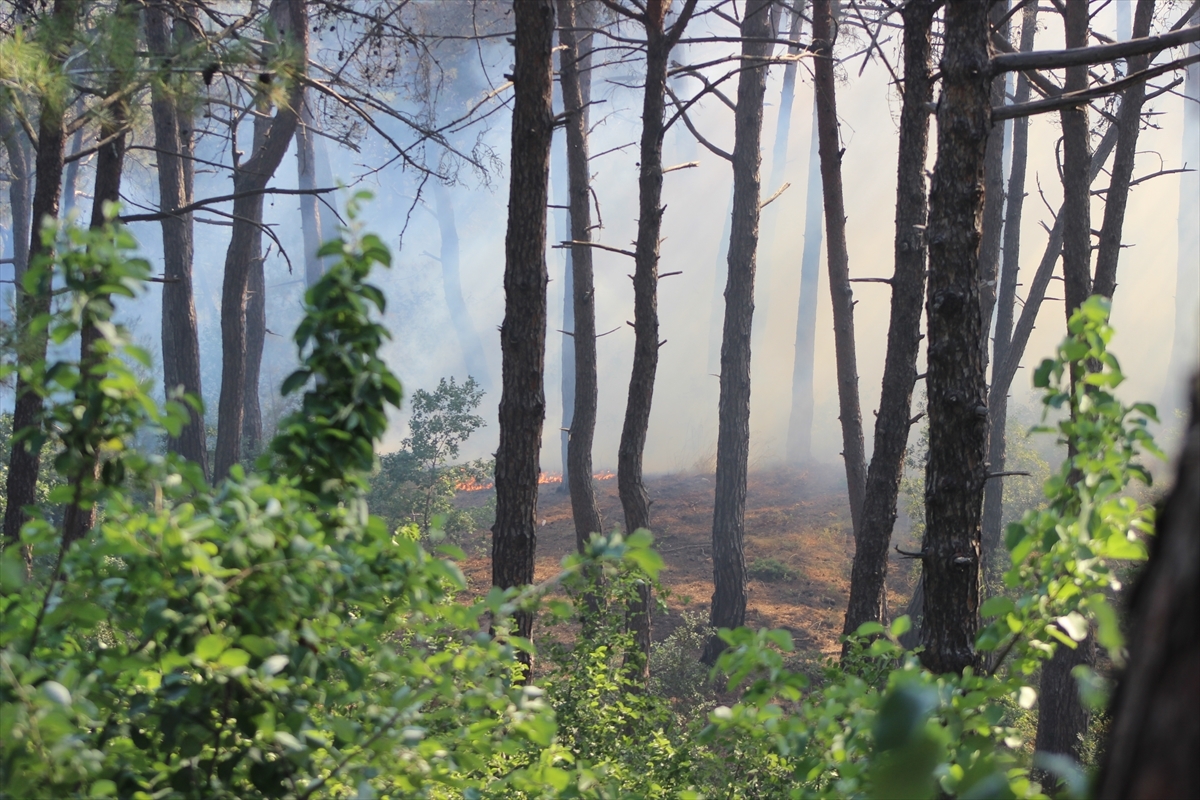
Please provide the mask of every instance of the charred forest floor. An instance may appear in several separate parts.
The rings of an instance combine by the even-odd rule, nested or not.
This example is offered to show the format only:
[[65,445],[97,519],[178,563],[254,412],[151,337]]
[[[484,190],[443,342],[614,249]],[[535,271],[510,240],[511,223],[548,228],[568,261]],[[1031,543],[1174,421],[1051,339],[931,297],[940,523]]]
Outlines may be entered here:
[[[838,652],[848,595],[854,547],[844,475],[839,464],[751,472],[748,483],[745,530],[745,556],[750,577],[746,626],[753,628],[781,628],[791,632],[798,652],[817,657]],[[666,563],[658,579],[666,589],[666,610],[654,614],[653,640],[663,641],[683,622],[685,612],[707,620],[713,580],[711,549],[714,480],[712,474],[674,474],[649,477],[646,482],[652,501],[651,514],[654,545]],[[559,482],[541,485],[535,580],[545,581],[557,573],[564,557],[574,552],[575,538],[569,497]],[[468,579],[470,595],[481,596],[491,583],[490,531],[480,530],[455,540],[469,554],[461,566]],[[893,552],[888,577],[889,609],[894,616],[902,613],[916,579],[912,563]],[[596,480],[598,499],[607,530],[622,525],[623,517],[615,478]],[[460,491],[455,504],[462,508],[478,508],[489,502],[492,490]],[[901,514],[893,541],[903,547],[909,544],[906,519]],[[535,640],[544,636],[561,637],[565,631],[535,630]]]

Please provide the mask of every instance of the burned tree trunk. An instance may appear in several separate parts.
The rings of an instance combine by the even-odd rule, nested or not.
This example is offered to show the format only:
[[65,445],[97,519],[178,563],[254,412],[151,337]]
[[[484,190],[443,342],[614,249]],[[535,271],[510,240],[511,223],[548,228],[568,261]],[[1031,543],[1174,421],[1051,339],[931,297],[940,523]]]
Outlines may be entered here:
[[[499,407],[500,434],[495,466],[496,516],[493,527],[492,584],[504,588],[530,584],[534,578],[540,443],[545,412],[544,373],[548,275],[545,254],[549,159],[553,125],[552,96],[552,52],[555,14],[553,0],[523,0],[514,3],[515,35],[514,97],[511,142],[509,209],[505,245],[505,317],[501,328],[502,392]],[[527,611],[517,611],[515,635],[528,638],[532,632],[533,614]]]
[[[192,214],[165,217],[161,222],[164,262],[161,326],[163,377],[164,390],[168,397],[181,390],[199,399],[202,395],[198,332],[192,280],[194,244]],[[160,211],[173,211],[192,202],[191,123],[172,93],[156,83],[152,90],[151,108],[156,150]],[[168,437],[167,449],[196,463],[208,475],[208,456],[203,412],[189,407],[189,421],[177,437]],[[144,8],[144,23],[147,46],[159,68],[164,67],[171,51],[171,33],[165,4],[155,3]],[[186,30],[186,22],[178,27]]]
[[[713,520],[714,593],[711,602],[710,625],[715,628],[733,628],[744,624],[747,598],[744,546],[744,526],[749,439],[751,345],[756,257],[760,211],[760,155],[767,62],[771,49],[771,0],[751,0],[746,6],[742,26],[742,64],[735,111],[735,140],[733,152],[734,194],[729,254],[720,378],[719,420]],[[726,644],[714,635],[706,644],[701,660],[712,665]]]
[[[1121,96],[1117,122],[1118,136],[1112,169],[1112,174],[1105,200],[1103,220],[1099,238],[1093,292],[1111,299],[1115,290],[1117,270],[1122,242],[1123,225],[1130,191],[1146,89],[1145,83],[1139,82],[1125,91]],[[1137,0],[1132,37],[1139,38],[1148,37],[1155,6],[1154,0]],[[1128,60],[1127,73],[1133,74],[1149,66],[1150,56],[1133,56]]]
[[922,631],[924,665],[934,672],[958,672],[979,662],[973,646],[978,628],[979,598],[980,510],[986,473],[985,452],[987,390],[979,338],[982,334],[979,262],[980,224],[983,201],[983,166],[991,118],[987,4],[972,0],[949,0],[945,7],[945,46],[942,62],[943,88],[938,110],[937,160],[931,184],[928,236],[929,278],[927,308],[928,327],[927,384],[930,439],[925,492],[926,532],[922,550],[925,598]]
[[868,472],[861,525],[857,532],[849,600],[843,633],[850,634],[867,621],[885,621],[888,548],[896,516],[896,506],[911,419],[911,400],[915,381],[925,283],[927,198],[924,172],[928,145],[929,119],[927,107],[932,98],[931,55],[931,27],[937,3],[932,0],[915,0],[903,7],[904,35],[904,93],[901,114],[897,182],[896,225],[890,323],[879,411],[876,420],[873,453]]
[[[577,549],[582,553],[592,533],[602,532],[602,523],[592,479],[592,452],[596,423],[598,394],[595,308],[592,248],[585,245],[575,245],[570,249],[573,325],[571,343],[574,356],[573,406],[567,448],[567,475],[575,527]],[[565,114],[570,234],[572,242],[589,242],[591,237],[590,191],[587,99],[590,93],[591,33],[576,33],[576,26],[587,27],[587,19],[580,20],[577,0],[558,0],[560,41],[565,48],[560,57],[560,79]]]
[[[31,214],[30,244],[26,256],[28,266],[46,251],[40,235],[44,219],[57,219],[61,194],[65,141],[64,108],[59,99],[46,94],[40,100],[37,149],[34,168],[35,180]],[[32,292],[26,290],[22,284],[17,284],[16,330],[23,336],[18,343],[16,358],[18,369],[12,425],[13,433],[41,425],[43,398],[23,377],[24,369],[45,359],[48,339],[45,332],[29,333],[34,319],[49,312],[51,300],[51,276],[48,269]],[[4,523],[4,546],[18,542],[21,528],[28,518],[24,508],[34,503],[40,462],[40,450],[22,443],[12,447],[6,486],[6,505]],[[57,36],[66,39],[50,49],[60,66],[74,32],[79,5],[71,0],[55,0],[52,10]]]
[[[984,365],[988,364],[988,342],[997,295],[997,283],[1000,261],[1005,202],[1003,161],[1007,127],[1002,121],[990,131],[985,159],[985,194],[980,249],[982,320],[985,330],[982,340]],[[1008,0],[991,3],[989,25],[1006,43],[1009,39]],[[999,73],[993,77],[991,84],[991,103],[994,108],[1005,105],[1007,74]]]
[[860,530],[867,471],[859,395],[853,312],[854,300],[849,278],[849,261],[846,237],[846,219],[841,171],[842,150],[838,130],[833,53],[836,36],[836,27],[829,0],[816,0],[813,4],[813,47],[816,53],[814,68],[814,92],[816,105],[827,246],[827,264],[833,311],[839,406],[844,458],[851,515],[855,535]]
[[[247,330],[247,303],[252,272],[261,266],[261,224],[263,195],[258,192],[264,189],[285,155],[298,123],[301,84],[297,82],[291,89],[287,106],[279,108],[250,159],[234,167],[234,182],[233,223],[231,238],[226,255],[221,307],[222,351],[222,380],[218,412],[218,429],[213,478],[217,481],[224,479],[242,454],[246,396],[249,391],[257,391],[257,386],[247,386],[248,341]],[[307,16],[303,0],[274,0],[270,9],[281,36],[291,37],[297,49],[301,70],[307,57],[308,43]]]

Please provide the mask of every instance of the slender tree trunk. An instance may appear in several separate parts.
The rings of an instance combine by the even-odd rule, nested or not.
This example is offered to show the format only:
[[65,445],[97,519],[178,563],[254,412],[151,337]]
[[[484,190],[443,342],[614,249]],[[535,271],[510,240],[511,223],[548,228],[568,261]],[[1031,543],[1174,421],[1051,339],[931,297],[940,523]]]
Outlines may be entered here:
[[[65,218],[75,206],[77,187],[77,179],[80,163],[80,159],[65,161],[61,208],[61,214]],[[84,130],[81,126],[74,134],[66,151],[69,157],[81,153]],[[83,113],[84,107],[81,102],[76,104],[77,114]]]
[[[261,197],[255,211],[256,215],[250,218],[254,224],[249,249],[250,261],[246,292],[245,325],[246,348],[245,371],[245,388],[243,408],[243,454],[253,457],[258,454],[262,445],[263,429],[261,402],[261,366],[266,334],[265,257],[262,246],[263,232],[263,202]],[[253,125],[254,132],[252,152],[256,152],[262,147],[270,122],[262,117],[255,117]]]
[[816,318],[818,302],[820,255],[823,231],[823,207],[819,153],[819,139],[816,106],[814,102],[811,130],[803,248],[802,255],[798,314],[792,382],[792,400],[789,420],[787,458],[791,464],[802,464],[811,460],[811,437],[814,412],[814,373]]
[[[233,229],[226,256],[222,297],[222,381],[218,412],[218,430],[213,477],[215,481],[223,480],[242,455],[245,404],[248,391],[256,391],[257,386],[247,386],[248,339],[247,332],[247,303],[250,287],[250,279],[261,249],[261,226],[254,221],[262,219],[263,195],[241,196],[233,202]],[[287,107],[278,109],[262,139],[262,146],[255,149],[252,158],[236,166],[234,173],[234,193],[239,194],[265,188],[286,153],[298,122],[297,110],[300,105],[300,87],[298,83],[291,88]],[[271,11],[281,35],[291,37],[302,65],[307,58],[308,42],[307,16],[303,0],[273,0]]]
[[[570,249],[573,327],[571,341],[574,358],[573,410],[568,435],[566,480],[569,485],[578,551],[583,552],[592,533],[602,533],[602,522],[592,478],[592,450],[596,423],[598,394],[595,308],[592,248],[578,244]],[[570,231],[571,241],[588,242],[591,238],[589,155],[587,98],[590,92],[591,34],[578,35],[573,28],[589,26],[591,13],[585,0],[581,9],[577,0],[558,0],[560,23],[560,40],[566,49],[560,56],[560,77],[566,122],[566,137]]]
[[[310,288],[316,284],[324,273],[323,261],[317,254],[322,243],[320,199],[314,194],[300,195],[300,213],[304,250],[305,280],[306,288]],[[310,192],[318,188],[316,173],[315,139],[317,135],[315,128],[315,121],[307,91],[302,89],[300,119],[295,133],[297,166],[298,188]]]
[[[1177,238],[1178,243],[1174,325],[1168,376],[1182,375],[1195,368],[1199,352],[1196,323],[1200,308],[1200,226],[1195,223],[1200,216],[1200,160],[1200,64],[1192,64],[1187,69],[1184,87],[1184,94],[1182,159],[1193,171],[1180,175]],[[1181,408],[1184,398],[1173,395],[1176,390],[1168,381],[1164,396],[1163,409]],[[1200,42],[1189,46],[1189,55],[1200,55]],[[1200,12],[1193,17],[1192,24],[1200,24]]]
[[[168,398],[180,390],[202,400],[198,331],[192,281],[194,242],[192,214],[164,218],[161,223],[164,259],[161,336],[165,394]],[[170,211],[192,203],[191,122],[173,94],[154,84],[151,107],[155,139],[160,211]],[[197,463],[208,474],[207,442],[203,412],[189,407],[189,421],[178,437],[168,437],[167,449]],[[145,7],[144,22],[148,49],[161,67],[169,57],[172,36],[168,21],[168,8],[161,2]],[[190,39],[190,31],[186,23],[178,23],[176,29]]]
[[[982,339],[984,366],[988,363],[988,345],[996,299],[1005,205],[1004,160],[1006,125],[1003,121],[989,133],[985,163],[984,207],[980,247],[982,321],[985,329]],[[1009,0],[999,0],[990,4],[989,25],[1007,42],[1010,37],[1009,25],[1006,19]],[[991,81],[991,102],[993,107],[1004,106],[1006,98],[1007,73],[999,73]]]
[[483,346],[463,297],[460,275],[460,260],[459,239],[453,202],[447,188],[435,180],[434,189],[435,206],[440,235],[440,257],[444,292],[464,359],[468,375],[485,387],[490,386],[490,376]]
[[915,381],[925,283],[926,256],[925,231],[928,203],[924,171],[928,148],[929,118],[927,107],[932,98],[931,57],[931,27],[937,4],[934,0],[914,0],[903,7],[904,35],[904,91],[901,115],[897,181],[896,225],[890,321],[879,411],[876,420],[873,452],[868,474],[861,526],[857,533],[849,600],[843,632],[849,635],[865,622],[887,620],[886,581],[889,545],[895,521],[897,501],[911,419],[911,400]]
[[[1122,241],[1123,226],[1129,194],[1142,118],[1142,111],[1145,95],[1145,84],[1140,82],[1123,92],[1117,121],[1118,137],[1109,187],[1105,197],[1104,215],[1099,239],[1093,293],[1112,299],[1116,286],[1116,276]],[[1148,37],[1155,7],[1154,0],[1138,0],[1133,27],[1133,38]],[[1149,56],[1138,56],[1128,59],[1127,71],[1132,74],[1149,66]]]
[[1157,520],[1157,533],[1151,540],[1151,556],[1132,596],[1128,665],[1110,704],[1112,724],[1100,772],[1096,796],[1105,800],[1200,797],[1200,764],[1194,756],[1200,747],[1200,719],[1197,715],[1200,662],[1200,542],[1197,532],[1200,522],[1200,381],[1193,377],[1190,417],[1174,488]]
[[[634,296],[634,354],[623,427],[618,450],[618,489],[624,513],[626,530],[630,533],[650,526],[650,502],[643,478],[643,458],[653,397],[659,350],[657,302],[658,267],[663,209],[661,202],[663,175],[662,151],[664,128],[665,91],[671,43],[664,29],[665,3],[655,2],[650,4],[644,17],[647,54],[640,151],[638,234],[635,247]],[[630,608],[628,622],[638,654],[648,654],[651,632],[649,584],[639,585],[639,598]],[[637,664],[631,661],[630,669],[642,681],[648,676],[648,659],[643,656]]]
[[[575,355],[572,341],[574,324],[573,303],[573,255],[570,247],[560,250],[562,257],[562,324],[560,328],[560,391],[562,415],[559,433],[560,455],[562,467],[562,480],[557,489],[558,493],[570,493],[569,441],[575,402]],[[566,162],[566,146],[565,137],[556,137],[552,145],[550,179],[556,207],[553,214],[556,240],[560,242],[572,239],[569,206],[569,177]],[[563,62],[568,56],[566,49],[559,49],[559,79],[556,84],[555,107],[563,107],[561,91]],[[565,17],[562,8],[555,5],[560,24]],[[559,48],[565,48],[563,33],[559,31]]]
[[[506,254],[504,283],[507,312],[501,329],[502,369],[502,393],[499,408],[500,437],[495,470],[497,506],[493,529],[492,584],[504,588],[533,583],[536,540],[539,458],[545,407],[544,372],[547,313],[546,218],[549,160],[553,126],[552,93],[552,53],[555,17],[553,0],[514,0],[515,36],[514,97],[511,142],[509,210],[505,249]],[[526,611],[515,613],[516,635],[528,638],[532,633],[533,614]]]
[[945,47],[942,59],[943,90],[938,110],[937,161],[931,183],[928,246],[929,251],[927,385],[930,440],[925,489],[926,531],[923,547],[924,605],[922,662],[933,672],[957,672],[980,663],[973,646],[978,627],[979,598],[980,514],[986,471],[985,457],[987,388],[979,338],[984,335],[980,293],[979,250],[986,145],[991,122],[987,4],[972,0],[948,0],[945,6]]
[[[1091,159],[1087,109],[1086,105],[1061,111],[1063,137],[1062,181],[1063,185],[1063,269],[1066,318],[1070,317],[1091,293],[1091,239],[1089,163]],[[1072,671],[1077,666],[1092,663],[1095,656],[1093,639],[1089,637],[1075,649],[1060,645],[1042,670],[1039,697],[1038,723],[1035,746],[1038,751],[1078,757],[1090,715],[1082,703]],[[1087,0],[1065,0],[1066,47],[1086,47],[1089,18]],[[1088,81],[1087,66],[1066,68],[1064,92],[1086,89]],[[1072,369],[1072,380],[1083,379]],[[1069,454],[1074,455],[1074,447],[1068,447]]]
[[[1013,327],[1020,249],[1020,230],[1022,218],[1028,157],[1028,116],[1012,120],[1012,152],[1003,235],[1003,261],[999,282],[993,350],[993,380],[989,395],[989,443],[988,450],[989,472],[1003,472],[1005,466],[1008,387],[998,386],[995,378],[1009,351]],[[982,527],[982,539],[984,575],[988,575],[999,546],[1003,512],[1004,479],[999,477],[988,480],[985,490]],[[1031,3],[1024,8],[1021,31],[1020,52],[1032,52],[1035,39],[1038,8],[1037,3]],[[1014,104],[1028,102],[1032,89],[1024,74],[1018,73]]]
[[[6,112],[0,110],[0,137],[3,141],[8,159],[11,178],[8,189],[12,224],[11,231],[14,286],[19,286],[27,267],[31,233],[31,194],[33,190],[34,177],[25,136],[16,123]],[[7,309],[0,309],[1,314]]]
[[[714,591],[711,602],[710,625],[715,628],[735,628],[744,624],[747,600],[745,558],[743,541],[748,460],[751,377],[751,337],[754,308],[754,286],[759,228],[761,193],[760,167],[763,112],[768,57],[771,51],[771,0],[750,0],[746,5],[741,27],[742,59],[735,113],[735,140],[733,152],[734,198],[728,264],[723,344],[721,354],[719,417],[713,531]],[[716,636],[711,636],[701,657],[705,664],[714,664],[726,644]]]
[[720,355],[723,336],[724,300],[723,294],[725,282],[727,281],[727,267],[733,204],[733,194],[731,186],[727,210],[724,215],[722,233],[718,249],[714,277],[709,329],[708,370],[711,376],[718,377],[720,368]]
[[[64,162],[64,108],[57,98],[45,94],[40,101],[34,190],[31,217],[30,245],[26,254],[27,264],[32,265],[46,250],[40,237],[44,219],[54,220],[58,217]],[[4,523],[4,546],[18,542],[21,528],[28,518],[24,508],[34,503],[40,463],[40,450],[21,444],[12,447],[6,485],[7,499]],[[47,270],[35,290],[27,293],[21,283],[17,284],[17,311],[16,330],[23,333],[29,331],[35,318],[50,311],[51,275]],[[24,379],[19,371],[16,386],[12,428],[14,433],[41,425],[43,399]],[[81,7],[77,0],[55,0],[51,13],[62,37],[67,38],[51,50],[57,68],[69,46]],[[22,371],[45,358],[48,339],[44,331],[23,336],[17,348],[17,367]]]
[[842,153],[838,129],[833,51],[837,32],[829,0],[815,0],[813,4],[813,45],[817,53],[814,65],[814,90],[817,114],[827,248],[827,265],[833,310],[840,421],[842,430],[843,452],[852,522],[855,535],[860,530],[867,471],[858,384],[853,313],[854,300],[850,282],[841,163]]
[[[97,154],[93,200],[90,218],[90,229],[101,230],[108,222],[104,214],[106,204],[119,202],[126,142],[125,130],[129,113],[127,102],[119,101],[110,105],[109,114],[99,127],[98,139],[102,142]],[[83,538],[95,525],[97,509],[85,486],[86,482],[99,478],[100,460],[99,451],[90,455],[90,465],[71,478],[74,489],[74,501],[68,504],[64,512],[63,533],[63,546],[68,547],[75,541]],[[97,360],[95,348],[101,337],[100,331],[86,322],[80,332],[80,370],[82,382],[99,379],[93,373]],[[109,93],[115,93],[130,76],[122,74],[118,67],[109,66],[116,71],[107,88]],[[77,402],[87,416],[100,411],[86,406],[87,390],[82,385],[76,395]],[[116,8],[115,14],[124,15],[130,14],[130,6],[121,1]],[[108,303],[110,298],[103,296],[92,299],[91,303]]]

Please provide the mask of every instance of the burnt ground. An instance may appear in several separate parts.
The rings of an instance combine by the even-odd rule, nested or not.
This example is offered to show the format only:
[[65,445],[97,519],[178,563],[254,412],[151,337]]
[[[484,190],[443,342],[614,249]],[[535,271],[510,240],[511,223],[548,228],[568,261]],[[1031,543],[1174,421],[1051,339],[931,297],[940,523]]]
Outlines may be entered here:
[[[847,601],[854,546],[841,464],[832,464],[804,469],[786,468],[751,473],[748,483],[745,544],[747,565],[771,557],[786,565],[790,575],[780,580],[750,580],[747,625],[753,628],[782,628],[790,631],[798,649],[815,655],[836,653]],[[668,589],[667,612],[655,615],[653,639],[663,640],[680,622],[684,611],[707,618],[712,589],[711,534],[714,482],[712,474],[681,474],[650,477],[646,483],[652,499],[652,526],[656,548],[666,562],[659,581]],[[569,498],[558,483],[546,483],[540,492],[536,576],[539,583],[557,573],[562,559],[574,551],[574,535]],[[469,556],[461,565],[474,595],[485,592],[490,582],[490,532],[481,530],[459,541]],[[889,609],[900,614],[912,589],[913,564],[893,553],[889,573]],[[616,527],[623,521],[615,478],[596,481],[600,507],[606,526]],[[493,494],[492,490],[460,491],[456,504],[465,508],[483,506]],[[903,546],[908,538],[902,517],[898,524],[896,540]]]

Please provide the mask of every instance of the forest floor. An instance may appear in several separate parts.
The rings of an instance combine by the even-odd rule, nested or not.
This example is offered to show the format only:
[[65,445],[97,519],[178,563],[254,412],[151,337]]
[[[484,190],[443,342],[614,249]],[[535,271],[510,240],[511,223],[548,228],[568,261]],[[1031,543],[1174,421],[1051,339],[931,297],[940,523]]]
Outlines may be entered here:
[[[746,560],[750,575],[747,626],[753,628],[782,628],[791,632],[798,651],[817,656],[838,653],[848,595],[854,547],[844,476],[841,466],[832,464],[805,469],[785,468],[751,473],[748,483],[745,538]],[[666,563],[659,580],[666,589],[666,612],[657,613],[653,621],[653,640],[662,641],[683,622],[685,613],[707,620],[713,580],[711,549],[714,480],[711,474],[675,474],[649,477],[646,482],[653,504],[651,510],[654,545]],[[564,557],[575,551],[575,539],[569,496],[561,490],[561,482],[543,484],[539,499],[536,580],[543,581],[555,576]],[[474,595],[485,593],[491,581],[490,532],[482,531],[456,541],[469,555],[461,565]],[[911,563],[893,552],[888,576],[889,608],[893,616],[903,613],[916,575]],[[615,478],[605,477],[595,482],[604,523],[610,528],[620,525],[623,517]],[[483,506],[493,494],[492,490],[460,491],[456,504],[464,508]],[[907,522],[901,514],[895,539],[902,546],[908,544]]]

